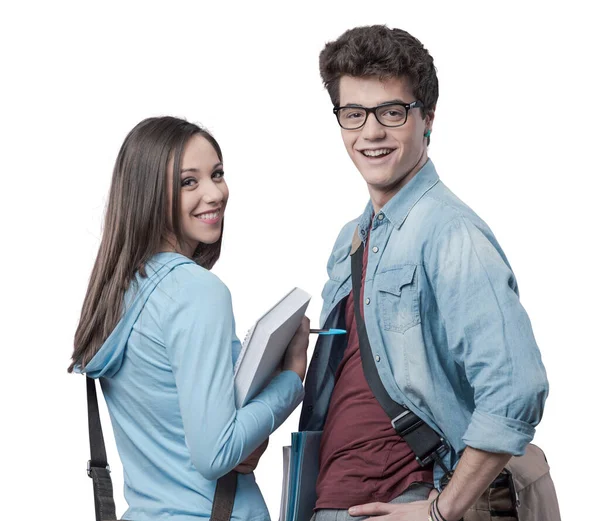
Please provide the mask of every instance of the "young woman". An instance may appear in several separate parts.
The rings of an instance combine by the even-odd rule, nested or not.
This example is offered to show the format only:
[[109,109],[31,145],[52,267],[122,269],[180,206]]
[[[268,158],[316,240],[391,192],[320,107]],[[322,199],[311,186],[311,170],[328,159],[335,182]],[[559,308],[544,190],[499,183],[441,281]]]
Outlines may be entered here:
[[209,518],[217,479],[233,469],[246,474],[239,475],[232,520],[269,520],[265,504],[252,473],[269,436],[302,401],[308,339],[308,322],[306,318],[288,347],[281,372],[254,400],[238,411],[234,405],[233,366],[241,347],[236,335],[230,294],[226,286],[209,271],[219,257],[228,190],[224,177],[222,152],[216,140],[206,131],[186,121],[169,117],[142,120],[127,136],[116,161],[101,244],[82,309],[70,371],[83,372],[94,378],[100,378],[124,469],[125,495],[129,508],[123,518],[138,521],[165,519],[176,521],[195,521]]

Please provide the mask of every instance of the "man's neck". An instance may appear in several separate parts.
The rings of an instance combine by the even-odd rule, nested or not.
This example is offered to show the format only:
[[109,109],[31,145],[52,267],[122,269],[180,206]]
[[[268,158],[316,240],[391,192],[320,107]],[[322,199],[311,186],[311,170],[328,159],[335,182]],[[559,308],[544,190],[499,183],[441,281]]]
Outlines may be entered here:
[[426,163],[428,159],[426,147],[424,148],[423,153],[414,167],[396,184],[382,191],[369,187],[370,198],[374,209],[374,213],[376,214],[405,186],[410,182]]

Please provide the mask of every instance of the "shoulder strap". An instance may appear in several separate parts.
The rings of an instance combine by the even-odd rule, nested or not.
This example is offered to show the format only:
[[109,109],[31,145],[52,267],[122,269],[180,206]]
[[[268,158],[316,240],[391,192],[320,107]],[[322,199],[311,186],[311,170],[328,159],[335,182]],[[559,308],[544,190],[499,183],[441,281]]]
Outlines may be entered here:
[[380,378],[369,341],[364,320],[361,311],[361,296],[364,243],[358,239],[351,254],[351,264],[352,284],[354,299],[354,312],[359,341],[359,348],[365,377],[376,399],[389,417],[394,428],[398,435],[404,439],[415,454],[417,460],[421,466],[425,466],[433,461],[437,462],[447,474],[448,470],[442,462],[441,457],[448,449],[447,442],[442,438],[427,424],[405,406],[394,401],[387,392]]
[[[100,417],[95,383],[94,379],[86,377],[87,391],[88,419],[90,450],[91,455],[87,468],[88,476],[92,478],[95,508],[96,521],[112,521],[117,520],[110,469],[108,464]],[[236,493],[238,472],[232,471],[217,480],[210,521],[230,521]]]
[[86,376],[88,417],[88,423],[90,446],[90,460],[88,461],[87,470],[88,475],[93,481],[93,487],[96,521],[111,521],[117,519],[113,494],[112,481],[110,475],[110,468],[108,464],[100,418],[95,383],[93,379]]
[[[86,376],[89,438],[90,444],[90,459],[87,466],[87,474],[93,481],[93,487],[96,521],[113,521],[117,520],[110,469],[108,464],[100,416],[95,383],[94,379]],[[232,471],[217,480],[210,521],[229,521],[232,513],[237,487],[237,472]],[[176,259],[164,265],[158,272],[152,275],[154,286],[170,271],[178,265],[194,262],[190,260]],[[148,291],[143,291],[134,300],[135,304],[143,306],[148,297]]]

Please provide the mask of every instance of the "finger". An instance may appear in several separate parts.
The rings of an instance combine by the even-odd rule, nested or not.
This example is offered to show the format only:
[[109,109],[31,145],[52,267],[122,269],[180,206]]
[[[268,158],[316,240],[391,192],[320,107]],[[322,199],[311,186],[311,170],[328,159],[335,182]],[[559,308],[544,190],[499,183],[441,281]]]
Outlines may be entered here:
[[310,322],[308,318],[309,317],[304,316],[301,321],[301,322],[296,331],[294,337],[297,337],[308,336],[310,327]]
[[296,339],[297,337],[301,337],[304,333],[306,329],[305,323],[303,321],[298,327],[296,331],[292,340]]
[[437,489],[433,488],[430,492],[428,498],[429,500],[433,500],[434,499],[439,495],[439,491]]
[[256,448],[253,452],[249,458],[249,459],[252,458],[257,460],[263,455],[266,450],[268,446],[268,439],[267,439]]
[[378,502],[350,507],[349,514],[354,517],[358,516],[362,516],[377,515],[379,516],[391,513],[393,510],[389,504]]

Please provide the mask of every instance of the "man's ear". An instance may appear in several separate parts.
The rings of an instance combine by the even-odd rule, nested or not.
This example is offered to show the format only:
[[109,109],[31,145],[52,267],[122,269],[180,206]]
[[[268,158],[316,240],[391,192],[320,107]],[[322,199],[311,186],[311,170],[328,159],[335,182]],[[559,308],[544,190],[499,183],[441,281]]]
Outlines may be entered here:
[[431,128],[432,124],[435,117],[435,107],[436,109],[435,105],[433,108],[429,110],[425,116],[425,122],[426,128],[432,129]]

